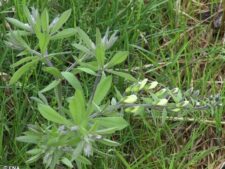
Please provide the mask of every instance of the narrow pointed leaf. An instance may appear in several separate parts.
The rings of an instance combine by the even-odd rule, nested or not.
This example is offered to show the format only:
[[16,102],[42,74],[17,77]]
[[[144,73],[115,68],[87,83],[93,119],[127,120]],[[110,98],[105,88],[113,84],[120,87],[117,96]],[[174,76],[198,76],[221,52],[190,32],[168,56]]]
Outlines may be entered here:
[[46,67],[42,69],[44,70],[42,71],[44,71],[52,75],[57,78],[61,78],[62,77],[61,73],[57,68],[53,67]]
[[77,157],[77,161],[78,161],[86,165],[91,165],[92,164],[90,160],[89,160],[85,157],[81,155]]
[[70,37],[71,36],[75,35],[75,29],[71,28],[67,28],[69,29],[65,29],[59,32],[55,35],[54,34],[51,38],[51,40],[56,40]]
[[55,80],[51,82],[51,83],[39,92],[43,93],[49,91],[56,87],[60,82],[59,80]]
[[58,113],[53,109],[50,106],[42,104],[38,104],[38,109],[43,117],[48,120],[56,123],[61,124],[69,125],[72,123],[69,121]]
[[115,130],[113,131],[121,130],[128,126],[128,124],[126,120],[125,120],[121,117],[101,117],[93,119],[94,122],[98,124],[99,127],[103,129],[110,128],[115,128]]
[[123,62],[126,60],[129,53],[126,51],[119,51],[121,52],[117,52],[109,62],[106,67],[109,68],[110,68]]
[[33,68],[35,64],[36,66],[37,60],[27,63],[20,68],[15,72],[10,80],[9,84],[13,84],[17,82],[21,77],[23,75],[27,72],[31,70],[30,69],[32,66]]
[[102,78],[97,87],[93,98],[93,102],[97,105],[101,105],[100,104],[105,97],[109,91],[111,87],[112,82],[112,78],[113,77],[109,76],[105,78]]
[[61,160],[63,164],[65,164],[67,167],[72,168],[73,168],[73,165],[69,159],[65,157],[64,156],[62,160]]
[[32,27],[33,29],[34,27],[34,22],[31,16],[31,14],[28,8],[26,8],[28,7],[24,5],[23,8],[24,13],[28,21],[28,22]]
[[108,146],[117,146],[121,145],[117,142],[107,139],[103,138],[105,139],[99,140],[99,142]]
[[97,29],[96,32],[96,53],[95,53],[97,61],[99,66],[102,67],[104,66],[105,56],[105,47],[103,43],[101,41],[101,35],[99,29]]
[[8,21],[15,26],[22,29],[27,31],[30,32],[31,30],[30,26],[23,23],[16,19],[7,17],[6,20],[7,18],[7,22]]
[[42,153],[38,153],[40,154],[37,154],[29,158],[26,162],[28,164],[35,162],[41,158]]
[[84,67],[80,67],[76,68],[76,69],[91,75],[97,76],[97,74],[92,70],[88,68]]
[[44,10],[41,15],[41,19],[42,31],[44,32],[48,32],[49,21],[49,17],[47,9],[44,9]]
[[38,136],[31,135],[27,136],[20,136],[15,139],[18,141],[28,143],[33,143],[34,144],[38,143],[40,137]]
[[55,24],[52,28],[51,30],[51,34],[53,34],[59,30],[68,19],[71,13],[71,9],[68,10],[64,12],[63,13]]
[[91,55],[92,54],[90,50],[84,46],[80,44],[75,43],[73,44],[72,45],[72,46],[83,52]]
[[10,66],[10,67],[14,68],[23,64],[26,62],[30,61],[34,59],[37,59],[37,57],[33,56],[29,56],[24,58],[23,58],[18,61]]
[[85,99],[83,95],[83,92],[81,90],[77,90],[74,97],[72,97],[72,98],[69,105],[70,112],[73,120],[77,125],[85,125],[88,119],[86,118],[88,118],[85,108]]
[[61,73],[64,78],[68,81],[70,85],[72,85],[73,88],[77,90],[81,90],[82,92],[82,87],[79,81],[72,73],[68,72],[63,72]]
[[136,81],[137,81],[131,74],[123,72],[118,71],[108,70],[108,72],[121,77],[127,80],[135,82]]
[[93,48],[93,44],[94,44],[87,34],[81,29],[80,28],[76,28],[76,30],[78,34],[89,49],[92,49]]

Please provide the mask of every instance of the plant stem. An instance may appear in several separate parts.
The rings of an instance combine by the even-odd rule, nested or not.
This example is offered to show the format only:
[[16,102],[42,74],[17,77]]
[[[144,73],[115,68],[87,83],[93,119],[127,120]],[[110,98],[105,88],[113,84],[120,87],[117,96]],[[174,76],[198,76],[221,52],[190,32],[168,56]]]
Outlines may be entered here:
[[223,12],[222,19],[221,23],[220,32],[222,35],[225,31],[225,0],[223,0],[222,3]]
[[[156,110],[162,110],[168,106],[161,106],[149,104],[119,104],[121,103],[118,104],[114,106],[113,107],[112,105],[113,109],[128,108],[137,107],[137,106],[146,108],[150,108]],[[197,107],[192,107],[194,108],[185,107],[187,108],[183,107],[174,107],[174,109],[177,108],[189,110],[189,109],[194,110],[206,110],[210,107],[206,106],[199,106]]]
[[[203,119],[188,118],[182,117],[176,117],[168,116],[167,115],[166,120],[171,121],[179,121],[190,122],[194,122],[208,124],[213,124],[213,125],[217,124],[217,122],[213,120]],[[225,121],[221,121],[220,124],[225,125]],[[156,118],[160,118],[162,117],[158,117]]]
[[[55,95],[57,99],[58,105],[58,109],[61,114],[63,113],[62,110],[62,81],[58,78],[56,78],[56,80],[60,80],[58,85],[55,89]],[[46,54],[42,57],[44,57],[46,61],[48,66],[50,67],[54,67],[53,63],[49,60],[47,56],[49,56],[51,55],[48,55],[48,51],[46,51]]]
[[101,79],[103,70],[101,69],[99,70],[98,71],[97,76],[95,80],[94,85],[91,96],[89,102],[90,104],[92,101],[94,96],[97,86]]
[[[74,68],[79,64],[78,62],[74,62],[73,64],[69,66],[66,70],[68,72],[72,70]],[[89,55],[84,55],[80,60],[80,62],[85,61],[86,61],[92,58],[93,57],[87,56]]]
[[[113,105],[108,108],[103,110],[100,112],[95,113],[91,115],[92,118],[96,117],[100,115],[102,115],[108,112],[112,112],[119,109],[123,109],[135,107],[142,107],[148,109],[161,111],[166,108],[168,107],[166,106],[161,106],[149,104],[124,104],[118,103],[117,105]],[[185,110],[189,110],[187,111],[194,110],[192,111],[206,110],[210,108],[206,105],[207,106],[201,106],[195,107],[189,108],[191,107],[177,107],[171,108],[171,110],[176,108],[180,108],[180,111]]]

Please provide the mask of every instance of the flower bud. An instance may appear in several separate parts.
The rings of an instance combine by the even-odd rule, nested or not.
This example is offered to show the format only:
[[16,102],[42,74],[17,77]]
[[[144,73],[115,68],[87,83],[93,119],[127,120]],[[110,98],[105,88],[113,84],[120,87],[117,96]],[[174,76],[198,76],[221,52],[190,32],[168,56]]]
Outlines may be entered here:
[[92,146],[90,143],[86,143],[84,147],[84,154],[88,157],[90,157],[92,154],[93,153]]
[[186,107],[189,103],[189,101],[185,100],[182,105],[182,107]]
[[168,100],[166,99],[160,99],[158,103],[155,105],[161,106],[165,106],[168,102]]
[[111,105],[116,105],[117,103],[116,99],[113,97],[111,101]]
[[125,109],[126,114],[127,113],[131,113],[133,109],[132,107],[129,107]]
[[129,86],[125,91],[126,93],[130,93],[132,88],[132,86]]
[[139,83],[140,87],[139,85],[139,90],[142,90],[145,86],[148,80],[149,79],[145,79],[140,82]]
[[79,127],[77,126],[73,126],[69,129],[72,131],[77,131]]
[[171,110],[174,112],[179,112],[181,110],[178,108],[176,108]]
[[180,88],[175,88],[170,91],[174,94],[178,93],[179,89]]
[[151,81],[149,88],[147,89],[153,89],[157,87],[158,83],[157,81],[153,81],[152,83]]
[[122,101],[125,103],[131,103],[129,104],[136,102],[137,100],[137,96],[133,94],[133,95],[128,96]]

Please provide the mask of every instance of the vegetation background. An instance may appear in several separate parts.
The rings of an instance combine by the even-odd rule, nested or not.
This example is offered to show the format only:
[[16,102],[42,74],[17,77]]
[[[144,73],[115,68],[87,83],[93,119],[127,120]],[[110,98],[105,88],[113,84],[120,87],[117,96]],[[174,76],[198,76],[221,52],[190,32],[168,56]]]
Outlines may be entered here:
[[[146,78],[160,82],[166,86],[175,87],[186,90],[192,87],[199,90],[201,96],[209,96],[216,93],[221,93],[223,99],[225,94],[224,79],[225,54],[223,41],[223,37],[212,25],[219,14],[217,7],[220,0],[11,0],[1,1],[0,12],[0,98],[1,102],[0,113],[0,165],[14,165],[29,168],[24,162],[29,156],[25,153],[29,147],[14,139],[26,130],[28,124],[41,120],[40,115],[31,103],[30,96],[37,95],[37,92],[43,88],[42,84],[48,84],[48,77],[42,76],[41,71],[37,70],[35,74],[37,78],[32,81],[24,79],[22,87],[9,87],[7,83],[9,78],[14,72],[9,66],[18,60],[15,52],[4,44],[5,36],[10,29],[10,25],[6,21],[5,17],[14,17],[23,21],[25,17],[22,6],[36,7],[41,11],[47,7],[50,13],[50,18],[68,9],[72,8],[72,15],[64,27],[79,27],[86,31],[94,39],[97,26],[103,33],[108,28],[119,31],[119,38],[113,49],[118,50],[128,50],[130,54],[128,60],[122,67],[128,70],[136,77],[140,79]],[[119,169],[125,168],[130,169],[149,169],[154,168],[165,169],[206,168],[210,169],[219,168],[225,161],[225,155],[224,146],[225,140],[223,120],[224,120],[223,107],[214,112],[209,111],[191,112],[186,116],[197,119],[193,121],[182,119],[160,123],[153,123],[151,118],[127,117],[131,125],[125,130],[113,136],[122,146],[115,148],[115,157],[92,157],[93,164],[91,168],[96,169],[106,169],[110,168]],[[69,42],[76,41],[77,36],[70,39],[58,41],[50,46],[57,52],[72,50]],[[57,64],[64,62],[70,63],[71,56],[65,53]],[[121,91],[126,88],[123,80],[117,79],[117,85]],[[87,86],[93,79],[85,78]]]

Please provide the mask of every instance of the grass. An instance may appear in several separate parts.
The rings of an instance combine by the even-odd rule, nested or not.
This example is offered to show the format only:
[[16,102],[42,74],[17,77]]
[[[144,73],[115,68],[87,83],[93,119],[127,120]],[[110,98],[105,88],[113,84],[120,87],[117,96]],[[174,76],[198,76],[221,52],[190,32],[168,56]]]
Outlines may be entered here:
[[[8,66],[17,60],[16,53],[4,45],[5,35],[9,28],[4,18],[11,15],[24,21],[25,17],[21,7],[24,4],[37,7],[42,11],[46,6],[50,12],[50,16],[54,16],[71,7],[72,15],[65,27],[72,27],[79,26],[90,35],[95,35],[95,28],[97,27],[104,32],[108,27],[112,30],[120,30],[119,42],[114,46],[114,50],[130,50],[130,56],[124,68],[131,70],[135,66],[139,70],[133,73],[136,77],[141,79],[145,77],[152,80],[156,80],[167,86],[180,88],[184,90],[193,87],[200,91],[200,97],[207,96],[220,92],[223,98],[225,94],[225,87],[223,82],[224,74],[224,48],[221,36],[212,35],[213,30],[210,25],[197,17],[202,10],[212,10],[207,6],[219,2],[214,0],[198,0],[194,1],[186,0],[182,1],[178,0],[115,0],[111,1],[105,0],[56,0],[52,1],[44,0],[12,0],[0,7],[0,72],[4,72],[11,76],[14,71]],[[119,169],[149,169],[153,168],[160,169],[207,168],[215,168],[225,162],[224,144],[225,140],[223,126],[220,122],[224,120],[223,107],[216,111],[190,112],[185,116],[196,119],[196,121],[188,121],[186,119],[167,121],[163,124],[159,118],[155,124],[151,117],[126,117],[132,125],[125,130],[114,136],[122,146],[108,150],[104,147],[105,151],[115,156],[93,157],[93,169],[106,169],[110,168]],[[7,87],[7,80],[3,80],[3,75],[0,76],[0,98],[1,102],[0,115],[0,165],[18,165],[22,168],[30,168],[25,164],[25,160],[28,156],[25,152],[30,147],[14,140],[18,136],[26,129],[26,125],[42,119],[31,103],[30,97],[37,95],[38,90],[43,88],[43,83],[47,83],[48,79],[42,75],[39,69],[35,72],[36,80],[32,81],[24,79],[22,87]],[[71,50],[70,44],[63,41],[51,44],[50,50],[64,51]],[[58,56],[57,63],[60,67],[63,60],[69,63],[70,55]],[[127,86],[122,86],[122,82],[118,80],[118,88],[122,90]],[[207,123],[206,119],[216,120],[215,124]],[[87,85],[92,79],[83,78]],[[40,164],[36,164],[34,168],[43,168]],[[182,116],[184,112],[178,112],[177,116]],[[143,65],[152,65],[145,69]],[[74,38],[69,41],[78,40]],[[213,18],[208,21],[212,22]]]

